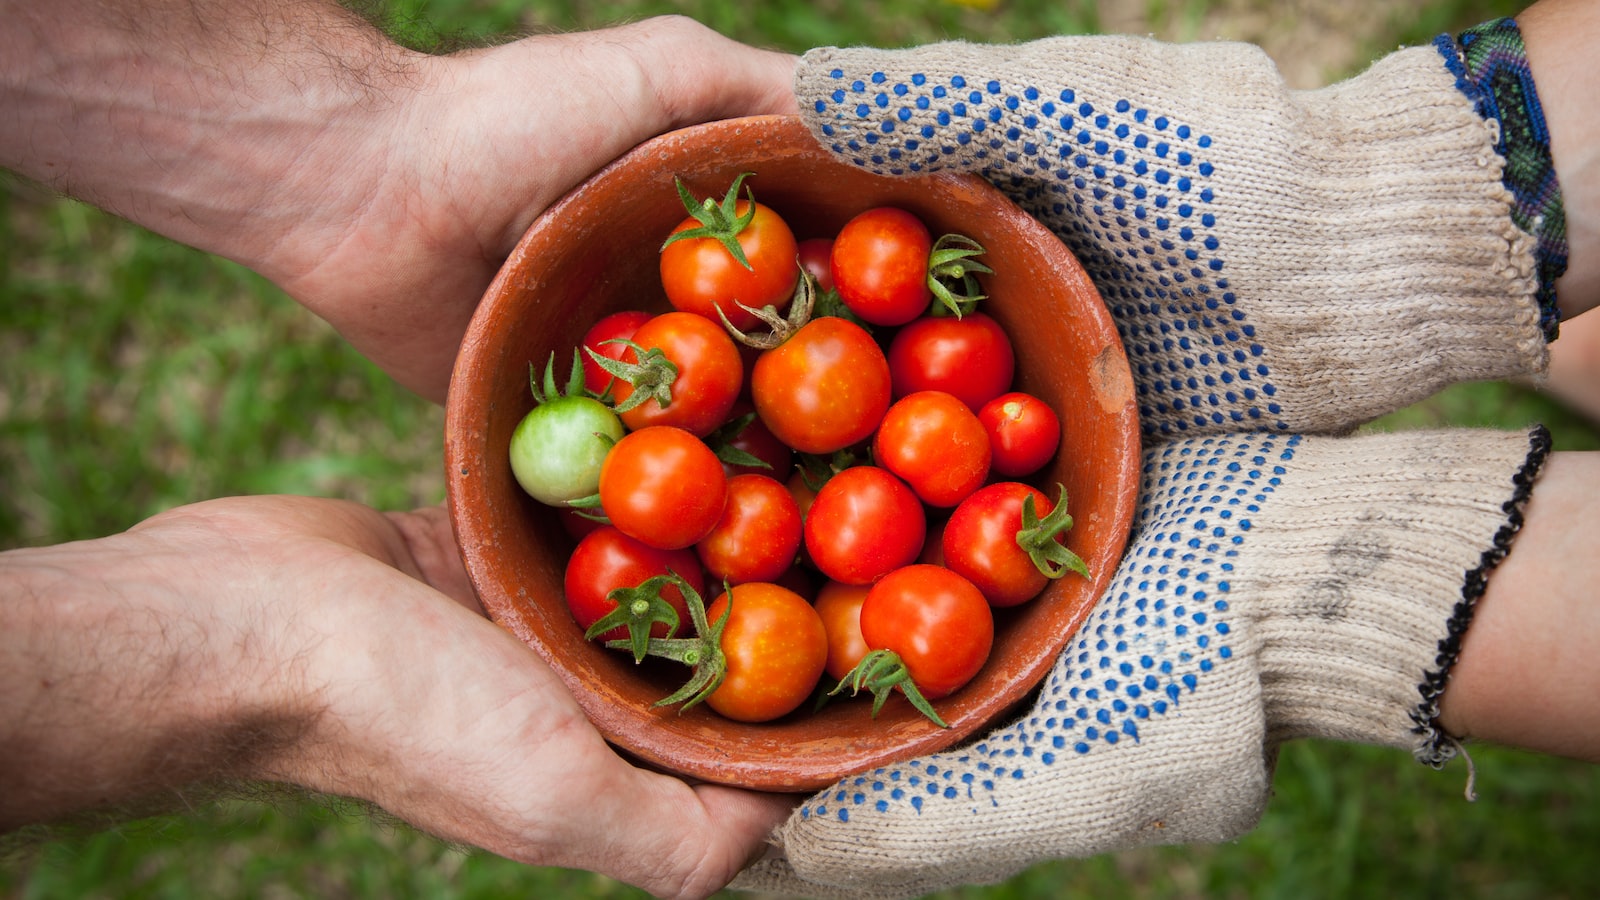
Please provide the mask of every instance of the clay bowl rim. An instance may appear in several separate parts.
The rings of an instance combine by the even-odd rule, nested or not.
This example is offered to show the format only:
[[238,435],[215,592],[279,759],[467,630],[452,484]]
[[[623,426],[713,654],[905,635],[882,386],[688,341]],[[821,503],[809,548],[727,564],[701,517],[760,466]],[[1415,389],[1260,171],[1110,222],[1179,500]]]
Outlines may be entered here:
[[[1134,510],[1140,453],[1135,397],[1122,343],[1098,293],[1077,261],[1055,236],[976,175],[930,174],[910,179],[872,175],[830,156],[795,117],[764,116],[715,122],[676,131],[643,143],[567,194],[531,225],[482,298],[459,352],[446,407],[445,455],[449,514],[474,588],[489,617],[533,648],[553,668],[606,739],[641,764],[690,778],[767,791],[809,791],[885,764],[948,748],[1008,715],[1039,684],[1108,584],[1125,545]],[[1070,382],[1073,414],[1107,447],[1088,497],[1075,490],[1068,498],[1076,523],[1068,543],[1088,562],[1092,578],[1065,577],[1028,605],[998,614],[996,652],[1013,648],[1002,664],[994,656],[973,684],[937,704],[951,728],[940,729],[902,703],[892,702],[873,720],[866,699],[837,701],[815,716],[794,714],[776,723],[753,725],[727,721],[702,706],[684,713],[650,707],[634,682],[648,683],[652,699],[665,694],[655,677],[615,653],[581,641],[560,597],[560,572],[545,555],[565,537],[553,513],[516,491],[505,459],[510,430],[532,404],[526,390],[528,365],[555,350],[569,353],[589,321],[632,304],[605,294],[600,308],[545,274],[612,250],[580,245],[613,238],[612,229],[587,230],[568,219],[589,204],[635,200],[639,175],[677,205],[671,177],[681,174],[698,196],[719,195],[739,171],[754,171],[755,195],[789,217],[807,189],[782,183],[791,170],[848,185],[855,210],[889,196],[936,220],[945,204],[959,211],[990,210],[995,218],[977,236],[1002,230],[1017,237],[990,254],[1019,260],[1016,280],[1052,278],[1065,302],[1061,326],[1078,352],[1028,346],[1017,334],[1019,387],[1028,388],[1027,358],[1061,352],[1082,365]],[[525,334],[523,349],[514,351],[513,313],[547,303],[565,304],[542,312],[546,334]],[[682,214],[654,212],[649,224],[623,223],[632,233],[664,235]],[[607,286],[619,263],[592,263],[580,276]],[[834,217],[821,231],[843,224],[839,212],[798,215],[797,235],[804,238],[807,217]],[[528,588],[547,579],[558,588],[551,597]],[[1031,626],[1028,658],[1014,656]],[[761,163],[751,163],[745,149],[761,154]]]

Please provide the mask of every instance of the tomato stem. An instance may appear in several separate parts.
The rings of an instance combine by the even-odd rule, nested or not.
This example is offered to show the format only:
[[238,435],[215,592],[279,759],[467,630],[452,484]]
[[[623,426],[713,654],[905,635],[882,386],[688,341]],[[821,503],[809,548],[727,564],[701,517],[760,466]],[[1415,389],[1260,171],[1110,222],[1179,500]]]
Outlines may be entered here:
[[1030,493],[1023,498],[1021,527],[1016,536],[1017,545],[1026,553],[1041,573],[1051,579],[1058,579],[1071,570],[1087,577],[1089,573],[1083,560],[1058,540],[1073,526],[1073,519],[1067,512],[1067,493],[1064,485],[1058,483],[1058,500],[1048,515],[1042,520],[1038,517],[1034,501],[1034,494]]
[[848,684],[853,695],[859,694],[862,689],[868,689],[874,696],[872,714],[874,719],[897,686],[915,708],[940,727],[950,727],[938,714],[911,678],[909,671],[898,654],[885,648],[868,652],[848,674],[829,692],[829,696],[840,693]]
[[[662,409],[668,408],[672,400],[672,387],[679,374],[679,367],[657,346],[647,349],[628,339],[616,338],[602,343],[620,343],[634,351],[636,361],[631,363],[605,356],[590,348],[583,348],[598,365],[616,380],[624,381],[631,385],[632,391],[626,400],[613,408],[619,414],[633,409],[654,398]],[[610,394],[614,381],[606,390]]]
[[564,393],[556,384],[554,370],[555,352],[551,353],[544,371],[542,385],[536,368],[530,362],[530,391],[537,406],[567,396],[593,395],[586,388],[582,362],[577,348],[573,348],[573,363]]
[[781,345],[812,319],[815,305],[816,283],[812,276],[802,270],[797,278],[795,291],[786,317],[779,315],[775,307],[770,305],[757,309],[734,300],[735,305],[756,317],[768,326],[770,330],[767,334],[749,334],[732,325],[718,304],[715,308],[725,328],[734,339],[744,345],[759,350],[771,350]]
[[714,240],[721,244],[739,264],[747,270],[754,270],[737,238],[754,218],[756,207],[752,191],[747,188],[748,205],[745,214],[740,216],[737,211],[739,189],[743,181],[754,173],[745,172],[737,176],[720,203],[708,197],[703,201],[697,201],[679,178],[674,178],[678,194],[688,215],[700,223],[699,227],[686,229],[670,235],[662,245],[662,249],[679,240],[701,238]]
[[651,577],[634,587],[617,588],[607,594],[607,598],[615,602],[617,606],[593,624],[585,633],[585,640],[592,640],[619,627],[624,627],[628,633],[627,640],[609,641],[606,645],[621,644],[617,649],[631,650],[636,663],[641,662],[646,654],[654,625],[658,623],[666,624],[668,636],[676,633],[680,623],[679,614],[661,595],[661,590],[670,584],[678,586],[683,584],[682,579],[672,574]]
[[690,667],[692,671],[689,680],[674,693],[653,704],[658,707],[682,703],[679,713],[700,703],[717,690],[726,676],[727,661],[721,646],[722,634],[732,609],[733,598],[731,588],[724,586],[729,595],[729,604],[716,623],[709,623],[703,597],[676,573],[655,577],[665,579],[678,588],[684,596],[693,628],[693,636],[681,638],[661,638],[649,637],[641,654],[630,641],[616,640],[608,641],[607,646],[616,649],[635,649],[636,661],[646,655],[675,661]]
[[927,285],[935,298],[931,311],[932,315],[954,315],[959,319],[986,297],[976,276],[980,274],[993,274],[993,270],[976,259],[987,251],[972,238],[957,234],[947,234],[940,237],[933,245],[928,264]]

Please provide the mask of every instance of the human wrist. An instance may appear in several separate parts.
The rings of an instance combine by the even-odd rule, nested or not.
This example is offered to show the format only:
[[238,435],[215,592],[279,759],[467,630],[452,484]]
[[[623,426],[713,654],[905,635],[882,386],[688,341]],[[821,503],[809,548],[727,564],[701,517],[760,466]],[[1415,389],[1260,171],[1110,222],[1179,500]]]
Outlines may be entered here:
[[1298,448],[1294,492],[1306,491],[1302,503],[1281,503],[1254,520],[1252,550],[1272,558],[1275,565],[1233,585],[1251,597],[1261,646],[1261,677],[1270,741],[1315,737],[1408,748],[1422,761],[1439,764],[1453,755],[1453,738],[1439,723],[1439,702],[1490,576],[1505,558],[1519,531],[1532,486],[1549,451],[1549,434],[1536,428],[1531,432],[1464,431],[1373,435],[1356,440],[1308,443]]
[[52,821],[105,806],[138,808],[153,798],[170,797],[191,786],[258,778],[263,764],[297,741],[314,717],[298,685],[297,660],[284,657],[281,634],[259,610],[239,608],[234,597],[218,587],[222,573],[199,571],[167,547],[131,533],[106,539],[0,553],[0,591],[4,598],[0,661],[0,745],[8,764],[0,775],[0,828]]

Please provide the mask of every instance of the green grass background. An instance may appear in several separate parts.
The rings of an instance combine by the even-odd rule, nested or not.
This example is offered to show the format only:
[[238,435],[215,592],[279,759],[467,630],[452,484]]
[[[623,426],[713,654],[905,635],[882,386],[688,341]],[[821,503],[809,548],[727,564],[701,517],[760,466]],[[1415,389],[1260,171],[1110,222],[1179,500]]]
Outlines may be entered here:
[[[269,492],[328,494],[393,508],[441,501],[442,411],[409,396],[261,278],[25,184],[0,179],[0,548],[100,536],[173,505],[225,494]],[[1150,849],[1082,861],[1043,864],[1001,886],[952,892],[949,897],[1404,897],[1545,898],[1594,896],[1600,884],[1585,853],[1600,842],[1600,770],[1484,746],[1476,750],[1478,803],[1465,802],[1466,770],[1459,763],[1440,774],[1417,766],[1402,752],[1301,741],[1282,752],[1274,799],[1260,827],[1234,844]],[[0,858],[0,895],[19,898],[170,897],[638,897],[639,892],[590,873],[531,867],[449,847],[401,826],[381,824],[337,799],[224,800],[107,829],[63,833]],[[574,0],[405,0],[388,6],[392,27],[422,47],[533,30],[571,30],[665,12],[685,13],[741,40],[793,50],[824,44],[904,45],[949,37],[1004,41],[1102,27],[1096,4],[1079,0],[1006,0],[974,8],[943,0],[699,0],[578,3]],[[1377,427],[1465,424],[1512,427],[1539,420],[1553,426],[1558,449],[1595,449],[1600,435],[1585,419],[1522,387],[1491,384],[1460,386],[1382,421]],[[1517,9],[1516,3],[1439,0],[1417,4],[1367,4],[1382,20],[1359,34],[1313,35],[1348,43],[1346,75],[1382,51]],[[1316,11],[1318,3],[1148,1],[1141,10],[1170,37],[1230,35],[1226,23],[1270,17],[1277,28]]]

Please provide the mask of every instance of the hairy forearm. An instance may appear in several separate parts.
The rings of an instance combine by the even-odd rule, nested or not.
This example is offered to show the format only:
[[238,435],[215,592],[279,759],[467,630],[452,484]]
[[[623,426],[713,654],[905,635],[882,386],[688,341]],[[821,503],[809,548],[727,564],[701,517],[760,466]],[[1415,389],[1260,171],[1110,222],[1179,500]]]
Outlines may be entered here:
[[217,572],[181,571],[185,561],[130,533],[109,539],[0,553],[0,830],[63,819],[89,810],[164,802],[191,785],[253,777],[276,752],[298,740],[313,720],[281,687],[296,683],[296,673],[283,670],[281,648],[269,645],[273,631],[242,620],[222,596],[213,604],[183,602],[178,582],[219,578]]
[[335,157],[364,143],[340,140],[341,133],[385,127],[389,93],[415,76],[416,57],[391,44],[375,29],[331,0],[69,0],[48,4],[0,1],[0,165],[185,243],[255,265],[273,243],[291,234],[304,207],[278,201],[280,196],[323,196],[332,201],[344,192],[366,189],[349,172],[360,171],[360,161]]

